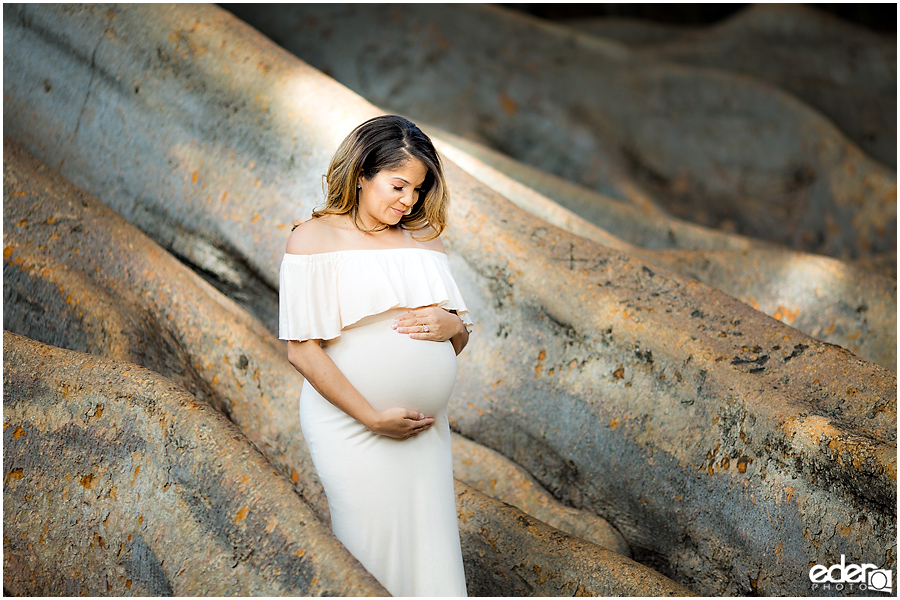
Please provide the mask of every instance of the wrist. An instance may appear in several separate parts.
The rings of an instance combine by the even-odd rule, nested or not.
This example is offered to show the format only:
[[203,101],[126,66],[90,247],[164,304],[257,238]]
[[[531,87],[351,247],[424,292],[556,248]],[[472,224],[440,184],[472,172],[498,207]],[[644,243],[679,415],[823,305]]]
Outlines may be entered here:
[[456,332],[453,336],[459,335],[463,331],[465,330],[465,326],[461,319],[460,319],[458,315],[455,315],[457,319],[457,323]]
[[360,417],[358,420],[370,431],[374,433],[378,433],[381,421],[379,413],[369,406]]
[[448,312],[456,317],[457,321],[457,330],[454,336],[467,332],[466,326],[462,319],[459,315],[455,310],[448,310]]

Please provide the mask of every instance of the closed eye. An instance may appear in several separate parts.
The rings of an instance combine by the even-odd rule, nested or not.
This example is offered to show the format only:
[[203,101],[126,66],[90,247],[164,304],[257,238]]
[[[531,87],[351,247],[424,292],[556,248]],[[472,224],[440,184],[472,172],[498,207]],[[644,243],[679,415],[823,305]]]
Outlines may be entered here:
[[402,191],[403,189],[403,187],[393,186],[396,191]]

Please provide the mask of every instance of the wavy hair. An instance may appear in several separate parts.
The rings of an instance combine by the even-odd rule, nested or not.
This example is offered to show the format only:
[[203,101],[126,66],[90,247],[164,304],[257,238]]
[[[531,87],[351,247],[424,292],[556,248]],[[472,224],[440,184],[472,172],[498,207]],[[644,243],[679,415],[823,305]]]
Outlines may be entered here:
[[349,215],[357,228],[365,232],[378,231],[365,229],[359,218],[358,184],[360,175],[369,180],[381,171],[399,168],[412,158],[419,159],[428,170],[417,200],[409,214],[402,217],[398,225],[410,231],[419,231],[430,227],[433,231],[418,241],[427,241],[438,237],[447,226],[449,195],[443,172],[442,164],[431,140],[411,121],[397,115],[386,115],[373,118],[356,127],[340,144],[331,161],[324,182],[326,201],[323,207],[312,212],[313,218],[329,215]]

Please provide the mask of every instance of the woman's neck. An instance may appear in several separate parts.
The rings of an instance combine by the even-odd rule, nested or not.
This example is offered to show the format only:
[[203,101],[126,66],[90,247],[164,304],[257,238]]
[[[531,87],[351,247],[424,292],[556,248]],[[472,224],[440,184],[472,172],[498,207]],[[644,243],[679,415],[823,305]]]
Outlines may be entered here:
[[376,233],[389,230],[391,226],[376,219],[372,219],[361,213],[357,213],[357,219],[366,233]]

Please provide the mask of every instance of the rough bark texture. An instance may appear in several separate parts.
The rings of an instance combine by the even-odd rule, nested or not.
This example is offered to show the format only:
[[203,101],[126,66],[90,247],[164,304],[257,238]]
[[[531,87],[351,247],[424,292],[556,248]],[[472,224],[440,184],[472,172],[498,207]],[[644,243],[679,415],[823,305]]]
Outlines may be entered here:
[[264,327],[102,203],[70,184],[8,139],[4,145],[4,327],[42,342],[137,363],[170,378],[196,397],[205,400],[233,421],[281,470],[313,506],[325,506],[323,494],[303,440],[296,404],[302,379],[286,360],[285,346]]
[[[289,479],[323,521],[328,521],[328,507],[300,432],[296,406],[301,378],[286,361],[283,345],[246,314],[109,209],[58,176],[7,139],[4,160],[4,326],[34,337],[94,353],[113,355],[152,366],[228,415],[267,455],[288,486]],[[475,541],[478,533],[469,528],[489,524],[495,539],[514,539],[515,554],[464,545],[469,590],[489,595],[509,595],[520,589],[518,570],[523,559],[558,576],[532,585],[535,595],[553,594],[560,585],[592,588],[598,586],[591,564],[607,556],[579,540],[552,529],[557,554],[545,553],[546,533],[539,536],[509,517],[509,510],[494,498],[480,497],[468,503],[478,508],[478,520],[460,522],[465,540]],[[518,506],[571,532],[627,554],[627,547],[605,520],[589,515],[572,523],[583,512],[561,506],[536,485],[518,492]],[[636,572],[653,584],[645,593],[689,594],[686,589],[638,564],[613,561],[602,585],[637,591]],[[505,458],[493,456],[494,474],[505,478],[514,468]],[[457,437],[470,456],[491,454],[489,450]],[[357,563],[333,563],[337,573],[361,569]],[[48,584],[40,568],[33,582],[35,591]],[[573,556],[588,555],[576,568],[569,564]],[[193,585],[198,574],[186,573],[183,579]],[[494,493],[503,500],[511,499],[509,493]],[[140,351],[147,346],[156,349],[152,355]],[[32,562],[43,568],[42,555]],[[64,505],[47,511],[54,516]],[[331,536],[326,528],[316,534]],[[242,469],[238,457],[232,466]],[[623,564],[619,577],[614,572]]]
[[[459,364],[462,376],[450,408],[453,428],[518,462],[559,499],[607,518],[625,537],[636,556],[700,594],[806,594],[809,564],[833,564],[842,553],[893,570],[896,558],[896,377],[893,373],[805,335],[712,288],[559,229],[524,212],[448,161],[445,168],[453,196],[453,221],[445,237],[456,277],[479,324]],[[265,282],[273,289],[289,223],[312,209],[330,154],[351,127],[381,111],[281,50],[219,9],[206,6],[14,6],[4,6],[4,126],[32,151],[171,249],[224,279]]]
[[239,16],[301,58],[387,110],[400,112],[466,136],[488,141],[491,146],[525,162],[624,200],[631,195],[625,182],[636,181],[672,213],[705,224],[730,224],[742,233],[801,249],[845,258],[896,250],[896,172],[869,157],[815,110],[776,88],[745,76],[646,59],[618,44],[606,42],[498,7],[467,5],[324,5],[302,4],[235,10]]
[[4,589],[17,595],[250,596],[291,595],[388,595],[370,574],[366,573],[239,429],[179,386],[153,372],[130,363],[87,355],[44,345],[4,331],[4,438]]
[[721,69],[746,74],[769,82],[792,93],[827,116],[867,153],[896,170],[897,137],[896,90],[897,41],[895,36],[881,35],[801,4],[753,4],[721,22],[706,28],[685,28],[618,19],[589,19],[565,21],[566,25],[602,38],[627,43],[640,55],[650,59]]
[[475,565],[482,575],[474,589],[470,586],[468,592],[470,596],[644,596],[695,596],[693,592],[677,585],[658,573],[607,549],[567,535],[529,516],[512,506],[507,506],[496,512],[482,510],[487,496],[457,481],[456,486],[462,542],[471,551],[463,557],[467,571]]
[[893,373],[859,359],[840,348],[814,340],[714,290],[588,242],[577,242],[524,216],[458,179],[453,190],[471,200],[466,219],[475,235],[455,238],[454,251],[466,257],[470,270],[458,270],[474,306],[495,308],[480,314],[479,344],[469,349],[467,377],[458,382],[453,427],[520,463],[556,496],[606,517],[627,539],[634,555],[708,594],[805,593],[809,564],[825,564],[840,554],[877,556],[876,563],[893,564],[896,517],[896,378]]
[[559,530],[630,558],[630,551],[624,538],[607,521],[588,512],[563,505],[550,494],[524,469],[500,454],[457,434],[453,434],[453,467],[455,477],[485,495],[498,499]]
[[[692,226],[662,214],[642,211],[535,171],[476,144],[450,136],[451,143],[440,143],[441,151],[468,173],[518,206],[551,224],[583,237],[723,291],[764,313],[818,339],[842,346],[863,358],[892,370],[896,370],[896,280],[836,259],[794,251],[772,245],[753,244],[753,240]],[[555,190],[555,198],[547,198],[536,190]],[[671,249],[660,249],[660,241],[670,237]]]
[[539,194],[608,232],[608,242],[625,242],[648,249],[724,249],[743,250],[777,247],[764,241],[702,226],[676,218],[660,208],[650,197],[640,195],[635,187],[630,193],[630,202],[608,196],[523,163],[477,142],[437,129],[430,129],[433,139],[437,139],[442,153],[476,178],[502,193],[502,187],[494,188],[495,171],[522,185],[514,194],[503,194],[514,202],[521,202],[521,196],[530,192]]

